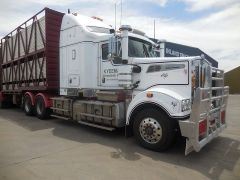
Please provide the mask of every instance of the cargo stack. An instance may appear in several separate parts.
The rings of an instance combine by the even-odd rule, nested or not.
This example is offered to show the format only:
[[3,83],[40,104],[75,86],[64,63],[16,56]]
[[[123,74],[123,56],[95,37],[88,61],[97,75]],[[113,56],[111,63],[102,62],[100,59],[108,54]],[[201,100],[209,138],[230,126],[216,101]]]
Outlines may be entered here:
[[57,90],[59,86],[59,48],[60,30],[63,13],[58,12],[47,8],[45,8],[11,32],[8,35],[1,39],[1,70],[2,92],[18,92],[30,90]]

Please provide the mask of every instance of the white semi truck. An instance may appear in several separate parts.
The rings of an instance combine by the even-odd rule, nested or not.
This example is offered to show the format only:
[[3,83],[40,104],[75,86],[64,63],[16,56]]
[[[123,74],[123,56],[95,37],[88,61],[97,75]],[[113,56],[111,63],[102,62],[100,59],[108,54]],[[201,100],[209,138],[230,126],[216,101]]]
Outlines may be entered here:
[[134,30],[129,26],[122,26],[117,32],[97,18],[86,17],[76,13],[70,14],[64,14],[45,8],[6,36],[1,41],[1,86],[0,101],[2,107],[12,104],[22,105],[26,115],[35,115],[41,119],[45,119],[50,116],[66,120],[76,121],[82,124],[112,131],[117,128],[125,127],[126,136],[134,135],[139,144],[146,148],[158,151],[166,150],[172,143],[178,131],[186,138],[186,155],[192,151],[198,151],[220,133],[226,126],[225,118],[228,94],[228,87],[224,87],[224,75],[223,71],[212,67],[210,63],[202,57],[164,58],[157,57],[155,50],[155,44],[145,36]]

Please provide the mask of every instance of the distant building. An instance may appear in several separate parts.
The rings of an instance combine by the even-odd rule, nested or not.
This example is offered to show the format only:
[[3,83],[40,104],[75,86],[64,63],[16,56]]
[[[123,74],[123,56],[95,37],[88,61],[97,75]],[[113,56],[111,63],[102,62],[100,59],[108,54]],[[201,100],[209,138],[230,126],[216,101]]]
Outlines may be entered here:
[[211,63],[213,67],[218,67],[218,62],[214,59],[208,55],[198,48],[184,45],[170,42],[164,40],[150,39],[152,40],[160,45],[160,56],[163,57],[179,57],[196,56],[200,56],[204,55],[205,58]]
[[240,66],[232,70],[225,73],[224,82],[225,80],[225,85],[230,87],[230,94],[240,94]]

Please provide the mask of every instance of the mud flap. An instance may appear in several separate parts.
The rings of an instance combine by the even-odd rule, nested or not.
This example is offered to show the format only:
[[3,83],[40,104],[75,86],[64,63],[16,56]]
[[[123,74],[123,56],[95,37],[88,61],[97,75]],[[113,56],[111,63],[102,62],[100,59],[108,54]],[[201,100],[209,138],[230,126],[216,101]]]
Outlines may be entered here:
[[186,155],[187,155],[193,151],[197,151],[196,147],[195,149],[194,146],[194,139],[196,139],[196,123],[189,121],[191,120],[186,120],[184,121],[180,121],[179,123],[181,131],[182,136],[186,137],[185,156]]
[[192,144],[187,137],[186,141],[185,152],[185,156],[186,156],[193,151],[194,151],[194,148]]

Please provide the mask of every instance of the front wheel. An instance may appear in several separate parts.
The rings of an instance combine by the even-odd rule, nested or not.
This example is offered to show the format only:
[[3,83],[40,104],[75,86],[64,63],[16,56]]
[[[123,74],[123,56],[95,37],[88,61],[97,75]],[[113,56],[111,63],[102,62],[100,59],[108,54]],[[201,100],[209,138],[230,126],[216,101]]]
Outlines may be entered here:
[[173,141],[175,136],[174,124],[173,120],[169,118],[166,114],[161,111],[153,109],[146,109],[146,110],[139,112],[135,117],[133,127],[134,135],[139,144],[148,149],[150,149],[156,151],[163,151],[169,148]]

